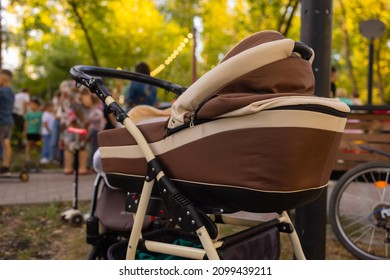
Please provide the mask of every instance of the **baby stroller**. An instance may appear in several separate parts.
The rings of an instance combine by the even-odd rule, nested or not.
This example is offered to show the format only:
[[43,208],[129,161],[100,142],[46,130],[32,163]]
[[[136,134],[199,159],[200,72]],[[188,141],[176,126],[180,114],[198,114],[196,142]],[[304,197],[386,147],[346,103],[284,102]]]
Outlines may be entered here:
[[[279,231],[289,232],[296,258],[304,260],[304,255],[287,212],[316,198],[327,185],[350,107],[337,100],[313,96],[314,78],[311,67],[314,52],[304,45],[285,38],[278,32],[264,31],[249,36],[229,51],[220,64],[208,72],[182,93],[172,106],[170,115],[166,120],[135,125],[113,100],[101,77],[112,77],[124,75],[121,71],[85,66],[76,66],[71,69],[71,75],[77,82],[86,86],[108,105],[124,127],[99,133],[99,146],[104,172],[110,185],[128,192],[125,209],[135,213],[134,221],[128,241],[116,243],[110,247],[109,252],[113,259],[135,259],[140,251],[194,259],[279,259]],[[246,219],[233,219],[227,214],[240,211],[259,213],[279,213],[278,218],[256,225],[251,224],[250,228],[218,240],[217,223],[226,221],[246,226]],[[167,231],[141,235],[146,214],[165,217],[175,223],[176,227]],[[183,239],[195,245],[187,246],[175,241]],[[140,76],[146,83],[156,80]]]

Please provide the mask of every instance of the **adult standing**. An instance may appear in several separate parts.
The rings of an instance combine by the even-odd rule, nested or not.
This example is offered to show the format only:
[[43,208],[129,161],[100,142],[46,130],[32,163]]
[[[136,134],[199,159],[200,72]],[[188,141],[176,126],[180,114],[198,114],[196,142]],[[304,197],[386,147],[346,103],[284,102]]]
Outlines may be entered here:
[[10,175],[10,165],[12,153],[11,144],[11,136],[12,128],[14,123],[13,118],[13,109],[15,98],[14,94],[11,88],[12,81],[13,75],[11,71],[6,69],[2,69],[4,70],[0,70],[0,105],[1,103],[0,112],[0,140],[2,145],[3,151],[3,161],[2,166],[0,169],[0,174],[5,175]]
[[51,136],[50,143],[50,153],[53,157],[53,161],[56,162],[62,162],[63,158],[63,157],[62,153],[60,153],[60,149],[61,127],[61,122],[62,108],[61,103],[62,101],[61,96],[61,92],[62,91],[58,90],[52,100],[53,108],[54,121],[53,123]]
[[337,91],[337,87],[336,82],[338,78],[338,71],[336,67],[335,66],[331,66],[331,83],[330,87],[331,91],[330,93],[330,97],[334,98],[338,96],[336,96]]
[[[61,103],[63,107],[62,118],[64,148],[64,174],[72,174],[74,170],[74,153],[76,144],[76,138],[75,134],[69,132],[68,128],[72,127],[79,128],[86,128],[86,124],[89,114],[89,109],[85,102],[87,100],[83,98],[82,93],[84,91],[84,87],[78,88],[73,81],[67,81],[61,84],[62,99]],[[86,137],[79,137],[79,147],[78,156],[79,166],[78,175],[89,174],[87,166],[88,154],[86,147]]]
[[[156,102],[157,96],[157,88],[149,84],[141,83],[142,82],[133,81],[127,88],[125,92],[125,101],[127,105],[128,110],[135,106],[140,104],[154,106]],[[146,75],[150,75],[150,71],[149,67],[146,63],[142,62],[137,64],[135,70],[136,72],[141,73]]]

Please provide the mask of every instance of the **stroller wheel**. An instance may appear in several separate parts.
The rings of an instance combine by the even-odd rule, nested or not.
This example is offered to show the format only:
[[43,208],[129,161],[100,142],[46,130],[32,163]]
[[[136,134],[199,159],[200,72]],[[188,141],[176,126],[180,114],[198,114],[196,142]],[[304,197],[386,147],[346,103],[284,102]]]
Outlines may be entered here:
[[72,215],[69,220],[69,224],[74,227],[78,227],[82,225],[84,221],[84,219],[83,215],[79,213],[76,213]]

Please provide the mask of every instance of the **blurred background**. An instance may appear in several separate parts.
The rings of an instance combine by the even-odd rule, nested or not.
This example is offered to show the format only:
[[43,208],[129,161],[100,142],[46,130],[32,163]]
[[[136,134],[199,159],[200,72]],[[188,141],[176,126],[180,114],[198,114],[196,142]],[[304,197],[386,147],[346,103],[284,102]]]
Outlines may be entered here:
[[[14,86],[16,92],[23,88],[29,88],[32,95],[48,100],[52,99],[61,82],[69,77],[69,69],[74,65],[83,64],[122,69],[134,71],[134,66],[140,61],[147,61],[152,71],[152,75],[182,85],[188,86],[197,78],[217,64],[222,57],[231,47],[249,34],[262,30],[278,30],[287,37],[299,41],[301,4],[299,0],[217,0],[213,1],[197,0],[179,1],[167,0],[47,0],[1,0],[1,46],[0,67],[10,69],[15,73]],[[332,64],[338,69],[337,87],[348,97],[357,94],[364,105],[367,94],[368,40],[359,32],[359,23],[371,19],[377,19],[383,22],[386,27],[384,35],[374,41],[373,72],[373,104],[390,104],[390,29],[390,2],[386,0],[333,0]],[[159,91],[159,101],[169,101],[174,97]],[[120,91],[126,86],[114,81],[109,82]]]

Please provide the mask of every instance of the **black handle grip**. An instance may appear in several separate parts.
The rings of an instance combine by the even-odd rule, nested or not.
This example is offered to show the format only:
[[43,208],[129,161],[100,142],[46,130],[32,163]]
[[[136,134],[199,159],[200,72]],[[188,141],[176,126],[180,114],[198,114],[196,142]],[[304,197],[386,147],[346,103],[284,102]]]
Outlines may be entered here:
[[301,42],[295,42],[295,46],[294,47],[293,52],[295,52],[301,55],[302,58],[306,60],[311,60],[309,59],[313,56],[313,52],[312,49],[308,47],[308,46]]

